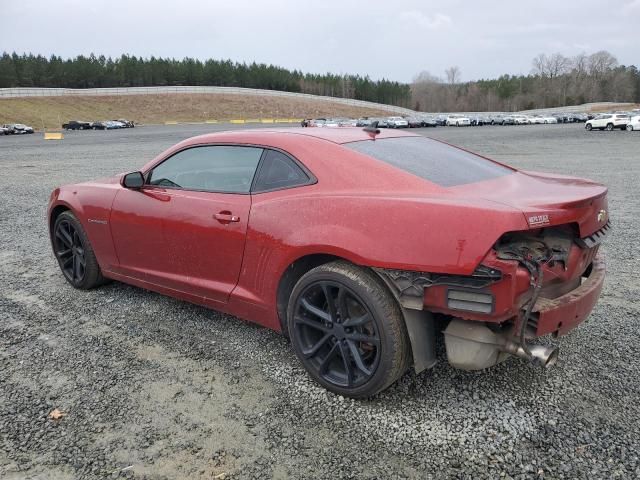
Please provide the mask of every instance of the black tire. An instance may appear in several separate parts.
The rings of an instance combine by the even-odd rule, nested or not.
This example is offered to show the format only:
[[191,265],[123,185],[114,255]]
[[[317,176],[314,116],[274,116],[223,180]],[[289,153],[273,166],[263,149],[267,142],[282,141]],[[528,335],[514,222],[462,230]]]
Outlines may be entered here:
[[369,270],[341,261],[337,261],[314,268],[301,277],[291,293],[287,313],[288,330],[295,353],[307,371],[316,382],[335,393],[354,398],[366,398],[381,392],[400,378],[409,366],[410,354],[410,345],[402,313],[395,299],[378,276]]
[[591,131],[592,129],[592,125],[589,123],[587,123],[585,127],[585,128],[587,131]]
[[85,290],[93,288],[105,283],[105,279],[102,274],[98,263],[88,238],[81,224],[72,212],[64,211],[55,220],[52,232],[52,244],[55,256],[58,262],[64,277],[75,288]]
[[611,123],[610,123],[606,125],[606,130],[609,131],[613,131],[614,127],[615,126]]
[[629,131],[633,131],[634,129],[632,125],[631,124],[627,124],[626,126],[626,130]]

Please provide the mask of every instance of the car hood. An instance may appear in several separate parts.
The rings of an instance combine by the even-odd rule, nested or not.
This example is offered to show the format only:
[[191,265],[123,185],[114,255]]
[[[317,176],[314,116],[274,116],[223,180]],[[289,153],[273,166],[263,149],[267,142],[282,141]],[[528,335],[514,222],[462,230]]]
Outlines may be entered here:
[[534,228],[571,223],[577,223],[581,237],[590,235],[601,228],[608,222],[607,187],[591,180],[568,176],[524,171],[517,171],[512,174],[502,176],[491,180],[458,186],[449,188],[452,193],[466,197],[472,196],[499,203],[518,209],[523,212],[530,228]]

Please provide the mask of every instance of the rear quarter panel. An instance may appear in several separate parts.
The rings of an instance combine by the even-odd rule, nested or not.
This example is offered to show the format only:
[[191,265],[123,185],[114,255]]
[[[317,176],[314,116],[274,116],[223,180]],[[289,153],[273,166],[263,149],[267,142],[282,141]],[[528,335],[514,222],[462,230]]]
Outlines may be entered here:
[[264,325],[279,329],[275,300],[279,282],[287,268],[297,259],[310,254],[327,254],[334,255],[365,266],[470,275],[501,234],[507,231],[527,228],[522,212],[490,202],[465,201],[458,199],[454,202],[436,198],[402,197],[391,195],[351,195],[323,193],[317,185],[292,190],[254,195],[242,268],[238,285],[233,294],[235,298],[249,303],[269,306]]

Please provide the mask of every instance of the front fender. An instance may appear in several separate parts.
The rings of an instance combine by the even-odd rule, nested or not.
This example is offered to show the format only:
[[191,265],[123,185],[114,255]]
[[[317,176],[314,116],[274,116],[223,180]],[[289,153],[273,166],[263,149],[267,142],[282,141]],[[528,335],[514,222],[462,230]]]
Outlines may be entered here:
[[81,224],[87,235],[102,271],[108,270],[113,266],[119,264],[113,244],[109,223],[112,204],[119,187],[117,184],[88,183],[65,186],[56,189],[51,193],[48,209],[48,223],[50,230],[53,226],[53,215],[62,207],[71,211]]

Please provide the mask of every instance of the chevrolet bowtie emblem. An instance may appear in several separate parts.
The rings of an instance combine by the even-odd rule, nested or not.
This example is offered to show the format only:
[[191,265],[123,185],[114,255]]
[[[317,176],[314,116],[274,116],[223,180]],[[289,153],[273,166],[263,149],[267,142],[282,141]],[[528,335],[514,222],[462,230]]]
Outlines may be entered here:
[[605,222],[607,218],[607,211],[603,209],[598,212],[597,218],[599,223]]

